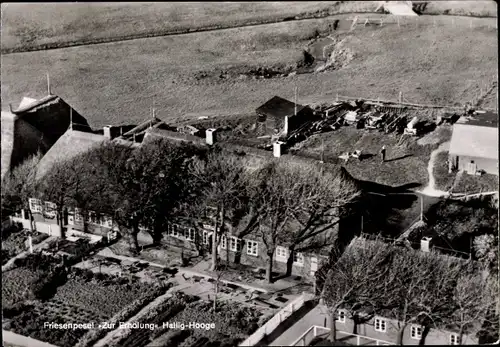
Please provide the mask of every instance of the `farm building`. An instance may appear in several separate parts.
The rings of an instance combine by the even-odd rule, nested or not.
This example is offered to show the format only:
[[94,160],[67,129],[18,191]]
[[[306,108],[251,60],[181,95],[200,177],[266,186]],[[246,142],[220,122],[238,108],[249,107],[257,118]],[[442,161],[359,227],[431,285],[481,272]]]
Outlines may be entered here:
[[24,97],[18,109],[7,112],[2,111],[2,163],[1,174],[2,179],[6,173],[17,165],[21,163],[24,159],[40,150],[41,154],[45,154],[68,129],[71,117],[75,123],[80,124],[85,127],[88,127],[87,120],[71,108],[66,102],[56,95],[50,95],[39,100]]
[[[364,313],[370,318],[366,321],[360,324],[356,324],[349,312],[350,306],[341,307],[337,311],[335,324],[337,331],[346,332],[356,331],[357,336],[358,335],[385,342],[379,344],[396,344],[398,337],[398,330],[401,326],[401,322],[396,317],[391,310],[381,310],[375,313],[369,309]],[[441,329],[432,328],[424,334],[424,327],[415,323],[408,324],[408,328],[403,331],[402,342],[403,345],[475,345],[479,343],[481,334],[477,334],[481,331],[482,326],[482,322],[473,322],[464,329],[464,334],[460,337],[460,330],[457,324],[451,322]],[[351,242],[345,251],[343,256],[356,249],[366,249],[377,245],[378,244],[382,247],[386,247],[385,242],[378,240],[370,240],[356,236]],[[436,254],[432,254],[433,259],[442,262],[466,263],[473,267],[476,271],[481,271],[481,266],[478,262]],[[325,305],[325,312],[329,312],[324,301],[328,301],[328,291],[336,285],[334,279],[333,270],[331,270],[323,291],[321,306]],[[326,318],[326,328],[331,326],[331,317],[329,314]],[[407,252],[406,248],[401,248],[401,252]]]
[[450,170],[457,170],[464,171],[470,174],[475,175],[482,172],[497,175],[499,174],[498,157],[498,115],[491,112],[485,112],[483,113],[476,113],[471,117],[461,117],[453,127],[453,132],[451,141],[449,154]]
[[258,123],[264,128],[264,132],[270,135],[278,136],[281,138],[285,138],[292,132],[297,129],[306,122],[312,120],[313,116],[313,111],[307,106],[300,105],[277,96],[274,97],[255,110],[258,116]]
[[100,144],[107,140],[105,136],[96,134],[89,132],[77,130],[69,128],[42,158],[37,167],[36,179],[40,179],[49,172],[52,167],[58,163],[71,159],[91,149],[91,148]]
[[50,145],[41,132],[14,114],[9,112],[2,111],[1,116],[1,179],[13,168],[20,164],[23,160],[30,156],[36,154],[39,150],[43,155],[50,147]]

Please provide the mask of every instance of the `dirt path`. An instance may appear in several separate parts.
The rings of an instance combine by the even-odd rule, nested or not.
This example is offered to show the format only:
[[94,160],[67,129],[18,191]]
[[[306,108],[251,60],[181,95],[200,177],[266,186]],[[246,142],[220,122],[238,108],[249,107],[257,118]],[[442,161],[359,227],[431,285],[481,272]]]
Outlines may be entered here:
[[10,331],[4,330],[2,332],[2,339],[4,343],[10,344],[19,347],[57,347],[57,346],[50,344],[46,342],[37,340],[30,337],[23,336]]
[[444,152],[449,150],[450,141],[443,143],[436,149],[432,152],[430,158],[427,169],[429,178],[428,185],[424,189],[420,191],[420,193],[429,196],[436,197],[440,197],[449,195],[449,193],[444,191],[438,190],[435,187],[434,167],[435,163],[438,153]]

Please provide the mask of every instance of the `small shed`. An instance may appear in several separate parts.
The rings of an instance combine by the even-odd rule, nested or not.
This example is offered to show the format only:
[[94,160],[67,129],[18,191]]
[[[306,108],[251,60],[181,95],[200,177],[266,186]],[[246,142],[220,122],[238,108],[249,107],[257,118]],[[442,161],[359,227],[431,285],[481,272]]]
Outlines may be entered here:
[[294,103],[278,96],[275,96],[269,100],[258,108],[256,110],[258,117],[257,122],[264,123],[267,131],[274,135],[277,134],[281,134],[285,136],[297,129],[306,122],[313,119],[314,112],[310,107]]
[[449,150],[450,160],[450,170],[457,169],[474,175],[479,172],[483,171],[490,174],[499,175],[498,156],[498,115],[491,113],[485,113],[481,114],[477,114],[473,117],[462,117],[453,127],[453,132]]

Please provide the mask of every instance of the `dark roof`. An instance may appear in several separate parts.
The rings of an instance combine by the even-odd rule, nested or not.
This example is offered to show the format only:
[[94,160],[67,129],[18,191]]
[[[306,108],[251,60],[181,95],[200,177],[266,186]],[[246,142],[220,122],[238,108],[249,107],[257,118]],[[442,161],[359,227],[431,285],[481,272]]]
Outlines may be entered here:
[[[256,109],[256,113],[269,117],[282,118],[280,117],[290,116],[288,117],[294,116],[295,112],[295,103],[282,98],[278,96],[274,96],[274,97],[258,108]],[[296,112],[298,113],[307,107],[302,105],[297,104]]]
[[42,158],[37,167],[37,179],[41,178],[56,164],[73,158],[80,154],[85,153],[93,147],[107,140],[104,136],[88,132],[85,132],[69,129],[51,148]]
[[142,142],[144,145],[159,138],[163,138],[175,141],[189,142],[200,145],[204,145],[205,141],[204,139],[193,135],[181,133],[169,130],[161,129],[153,127],[146,130],[144,138]]
[[1,114],[1,177],[3,178],[5,174],[19,164],[25,159],[31,155],[36,154],[40,150],[43,154],[51,147],[42,133],[28,123],[11,113],[2,111]]
[[56,95],[50,95],[30,104],[29,104],[12,112],[26,122],[44,134],[44,138],[52,145],[64,134],[69,127],[71,117],[73,123],[90,128],[87,120],[66,103],[63,99]]
[[477,126],[491,127],[498,128],[498,114],[491,111],[476,111],[472,116],[466,117],[461,117],[456,123]]

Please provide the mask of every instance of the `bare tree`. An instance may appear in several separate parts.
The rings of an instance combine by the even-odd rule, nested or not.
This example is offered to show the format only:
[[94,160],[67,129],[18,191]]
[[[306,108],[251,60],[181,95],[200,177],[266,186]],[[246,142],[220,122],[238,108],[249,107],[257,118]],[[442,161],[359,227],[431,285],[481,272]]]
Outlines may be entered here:
[[462,272],[453,291],[453,301],[455,308],[451,319],[458,324],[459,330],[459,343],[463,344],[463,335],[475,324],[483,324],[484,321],[487,320],[491,313],[495,309],[496,295],[494,288],[483,273],[469,272]]
[[368,307],[377,308],[379,303],[387,294],[388,288],[384,287],[383,279],[387,274],[388,270],[387,265],[391,263],[392,251],[381,242],[371,243],[373,242],[365,243],[363,239],[357,239],[346,250],[336,263],[329,271],[327,280],[322,295],[325,302],[329,309],[331,316],[331,340],[336,341],[336,327],[335,322],[337,319],[338,310],[342,308],[353,311]]
[[287,276],[291,276],[294,252],[303,252],[309,250],[317,250],[333,246],[335,238],[332,234],[336,225],[348,214],[360,193],[355,181],[341,170],[320,172],[313,167],[288,167],[285,173],[291,182],[290,193],[295,195],[293,199],[297,203],[288,210],[293,220],[297,222],[294,228],[289,231],[286,241],[289,251],[289,258],[287,262]]
[[232,224],[231,217],[236,215],[241,206],[246,194],[246,182],[248,182],[248,175],[245,167],[240,159],[233,155],[216,151],[209,154],[206,160],[196,160],[191,167],[189,175],[193,178],[193,184],[200,193],[198,204],[191,207],[198,211],[209,206],[214,207],[216,211],[215,225],[212,240],[212,271],[216,270],[218,259],[217,249],[222,236],[226,231],[228,224]]
[[38,153],[25,159],[21,164],[17,166],[11,171],[7,173],[2,182],[2,190],[1,194],[2,202],[2,214],[7,215],[20,210],[23,209],[28,212],[30,220],[31,231],[35,230],[33,216],[29,204],[29,199],[37,197],[38,186],[35,178],[36,174],[36,168],[42,157],[41,151]]

